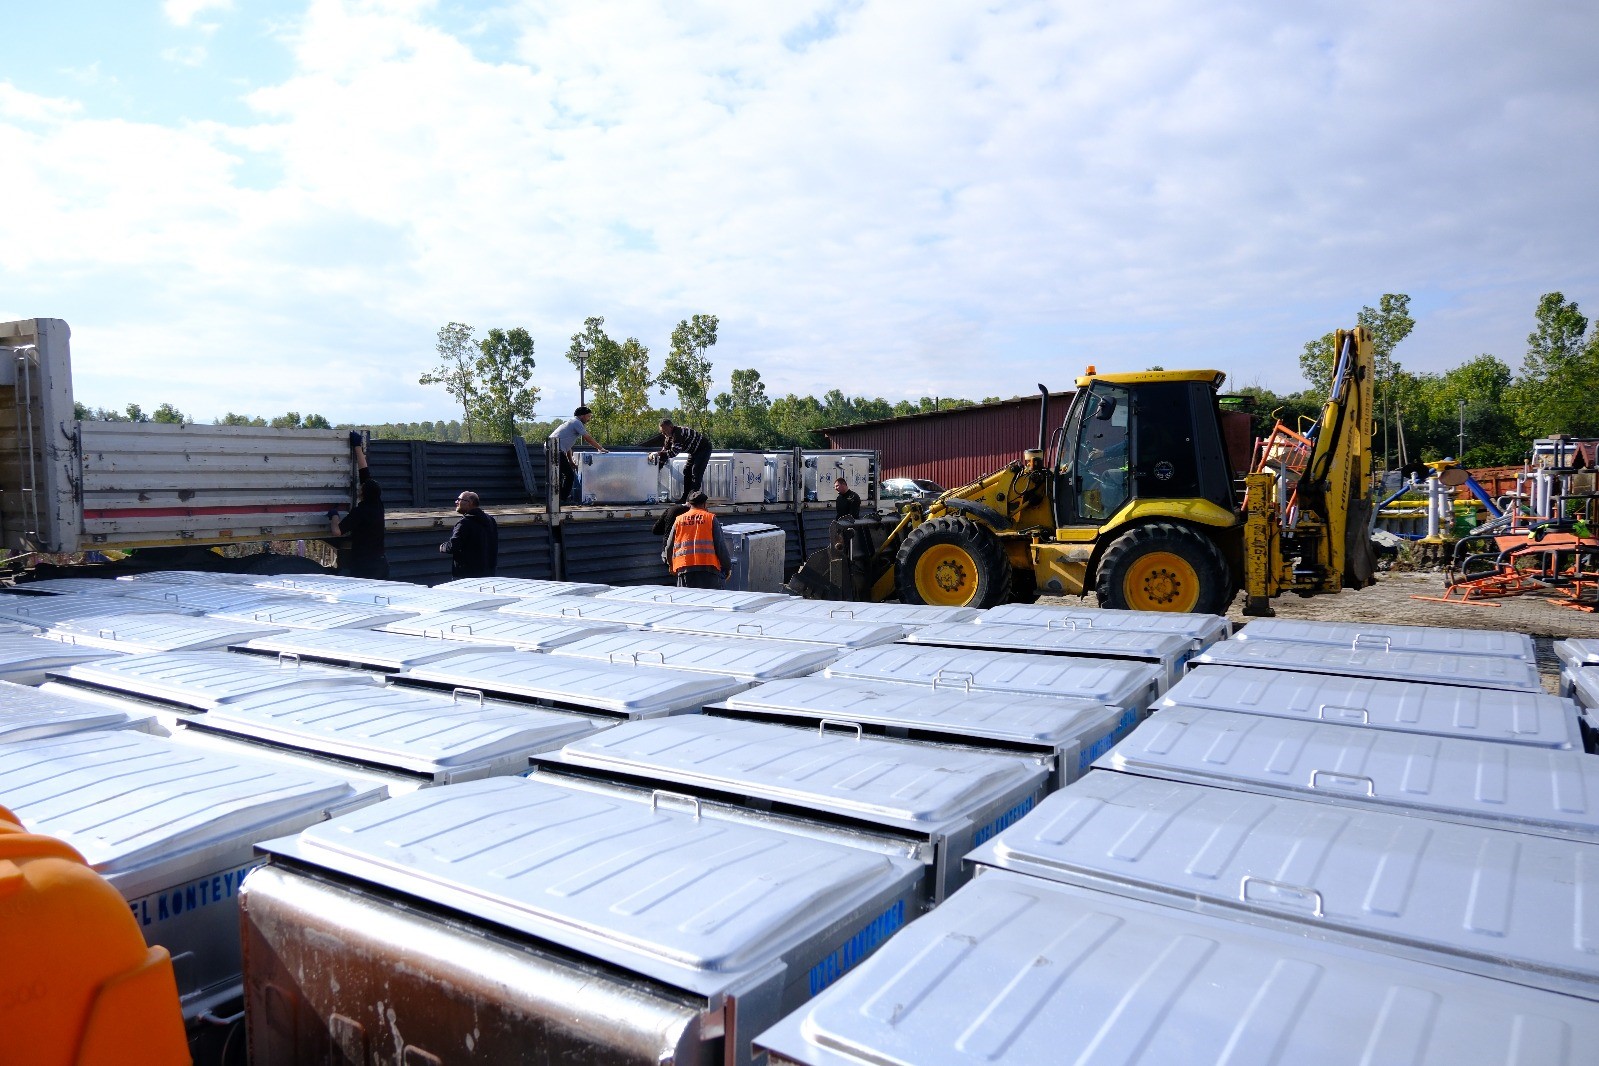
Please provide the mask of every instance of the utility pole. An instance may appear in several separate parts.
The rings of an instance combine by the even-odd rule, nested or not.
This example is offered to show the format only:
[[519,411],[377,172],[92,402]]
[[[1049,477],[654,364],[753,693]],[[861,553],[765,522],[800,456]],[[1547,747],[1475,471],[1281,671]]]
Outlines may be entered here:
[[1464,423],[1467,403],[1466,398],[1460,398],[1458,402],[1459,418],[1459,449],[1457,455],[1457,461],[1463,465],[1466,446],[1465,441],[1465,427]]

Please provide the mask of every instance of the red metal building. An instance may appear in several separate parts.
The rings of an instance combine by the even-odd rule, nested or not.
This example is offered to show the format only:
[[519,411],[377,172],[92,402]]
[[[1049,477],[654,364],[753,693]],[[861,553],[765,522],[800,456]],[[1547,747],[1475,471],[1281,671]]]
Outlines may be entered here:
[[[1020,457],[1025,449],[1037,446],[1039,403],[1037,395],[955,409],[911,415],[822,429],[833,449],[875,449],[880,453],[884,477],[908,477],[929,479],[948,489],[972,482]],[[1236,476],[1249,466],[1252,444],[1249,415],[1237,412],[1223,413],[1223,433]],[[1052,432],[1064,420],[1073,392],[1051,393],[1048,423]]]

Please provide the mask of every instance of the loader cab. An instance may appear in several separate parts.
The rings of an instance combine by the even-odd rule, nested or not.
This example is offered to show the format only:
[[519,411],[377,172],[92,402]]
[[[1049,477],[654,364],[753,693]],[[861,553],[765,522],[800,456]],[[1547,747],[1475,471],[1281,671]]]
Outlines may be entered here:
[[1129,504],[1143,500],[1205,500],[1232,511],[1232,474],[1224,445],[1215,394],[1224,375],[1213,370],[1169,371],[1099,375],[1092,369],[1077,381],[1077,390],[1063,424],[1053,437],[1050,462],[1053,473],[1055,522],[1060,529],[1098,529],[1113,523]]

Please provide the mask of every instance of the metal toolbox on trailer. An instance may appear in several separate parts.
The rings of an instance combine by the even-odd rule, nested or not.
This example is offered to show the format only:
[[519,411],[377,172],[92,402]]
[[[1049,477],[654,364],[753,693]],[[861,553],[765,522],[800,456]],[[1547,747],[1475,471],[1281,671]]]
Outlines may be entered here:
[[624,630],[620,624],[600,622],[563,622],[549,619],[518,616],[496,611],[447,611],[407,617],[382,626],[382,631],[421,637],[484,644],[505,645],[528,650],[544,650],[600,633]]
[[835,660],[840,649],[824,645],[761,639],[727,638],[650,631],[640,632],[627,631],[590,637],[551,649],[550,656],[597,661],[609,664],[649,666],[670,670],[700,672],[742,679],[750,683],[810,673]]
[[795,596],[785,596],[761,608],[763,613],[832,620],[879,622],[902,625],[908,628],[946,622],[966,622],[978,618],[981,612],[976,608],[890,603],[843,603],[836,601],[803,599]]
[[871,496],[871,473],[872,457],[868,454],[824,454],[804,455],[804,483],[806,500],[829,502],[838,498],[834,482],[840,477],[846,478],[849,488],[866,500]]
[[464,578],[456,579],[433,586],[436,590],[522,597],[553,595],[590,596],[611,587],[603,584],[522,578],[488,577],[484,578]]
[[258,864],[253,845],[266,838],[296,832],[321,820],[383,798],[382,789],[359,789],[337,776],[295,771],[267,762],[200,751],[131,730],[84,732],[0,747],[0,804],[12,810],[30,830],[60,837],[77,849],[127,900],[148,942],[169,949],[187,1021],[239,994],[241,969],[237,892],[244,875]]
[[958,649],[922,648],[892,645],[849,652],[827,667],[825,676],[918,685],[969,693],[1005,693],[1086,700],[1123,710],[1144,712],[1160,694],[1161,672],[1155,667],[1142,663]]
[[829,827],[887,837],[905,846],[928,867],[924,888],[929,905],[936,904],[967,879],[960,856],[1024,816],[1045,796],[1048,769],[1039,758],[867,737],[827,731],[826,723],[816,730],[701,715],[686,715],[624,724],[533,759],[539,771],[590,778],[638,788],[681,790],[703,801],[751,808],[824,831]]
[[1512,692],[1447,685],[1224,666],[1200,666],[1193,669],[1161,698],[1160,708],[1185,707],[1221,710],[1384,730],[1554,748],[1580,748],[1575,706],[1568,699],[1527,692]]
[[611,622],[626,626],[643,628],[655,621],[679,615],[685,608],[680,606],[595,597],[547,596],[519,600],[499,608],[500,612],[508,615],[574,622]]
[[795,481],[794,470],[794,458],[792,453],[767,453],[763,454],[765,502],[772,503],[781,503],[794,502]]
[[53,683],[87,691],[93,690],[136,698],[189,711],[207,711],[252,693],[291,685],[322,689],[379,685],[380,679],[368,673],[318,666],[302,666],[298,659],[277,660],[222,651],[203,651],[124,656],[76,664],[51,673]]
[[[330,631],[289,631],[248,641],[235,647],[236,651],[373,670],[396,671],[458,655],[485,650],[462,642],[446,642],[434,639],[366,630],[334,630]],[[516,649],[504,647],[504,654],[514,654]]]
[[649,460],[646,452],[613,452],[601,453],[584,451],[577,455],[578,491],[583,505],[624,504],[652,504],[662,500],[660,471]]
[[652,795],[597,791],[575,783],[513,777],[422,791],[266,846],[272,861],[249,880],[240,905],[252,964],[247,989],[251,1062],[258,1066],[344,1060],[356,1062],[585,1062],[746,1066],[751,1037],[859,963],[899,928],[915,907],[920,866],[912,860],[787,833]]
[[774,1066],[918,1066],[979,1062],[1015,1066],[1060,1062],[1336,1066],[1352,1063],[1500,1063],[1521,1066],[1577,1066],[1590,1060],[1599,1035],[1599,1012],[1583,1000],[1224,918],[1198,914],[998,870],[981,876],[904,931],[839,984],[756,1039]]
[[108,649],[69,644],[35,635],[27,634],[0,633],[0,680],[26,685],[37,685],[44,682],[48,672],[67,668],[75,664],[118,657],[118,653]]
[[1532,638],[1524,634],[1504,631],[1474,630],[1361,622],[1341,623],[1265,618],[1252,620],[1232,638],[1239,641],[1260,640],[1400,652],[1433,652],[1451,654],[1507,657],[1536,664],[1536,652]]
[[735,677],[646,666],[619,665],[547,655],[512,652],[475,651],[411,667],[392,677],[398,682],[452,690],[463,689],[470,693],[624,719],[634,719],[695,712],[746,688],[750,682]]
[[1213,645],[1191,659],[1191,663],[1312,672],[1537,693],[1545,692],[1536,665],[1515,658],[1430,652],[1389,651],[1363,646],[1358,648],[1259,640],[1241,641],[1236,638]]
[[396,686],[359,686],[338,690],[291,687],[254,693],[184,721],[185,731],[199,730],[257,745],[268,745],[335,762],[328,770],[337,774],[339,761],[351,772],[376,772],[390,779],[391,795],[426,786],[525,773],[531,755],[553,750],[602,728],[602,723],[581,715],[477,698],[466,699]]
[[669,618],[649,625],[651,631],[790,641],[819,644],[842,648],[869,647],[893,642],[905,634],[905,627],[893,624],[846,621],[832,621],[801,616],[786,617],[776,613],[723,612],[699,610],[685,610]]
[[1304,933],[1319,939],[1346,937],[1352,945],[1592,999],[1599,998],[1599,956],[1586,933],[1588,897],[1599,878],[1599,843],[1577,843],[1466,825],[1436,823],[1367,809],[1333,807],[1286,798],[1241,794],[1202,786],[1101,771],[1048,798],[1034,813],[966,856],[980,867],[1005,870]]
[[120,596],[76,595],[46,596],[9,595],[0,593],[0,620],[42,629],[59,622],[90,616],[125,614],[147,615],[161,613],[182,616],[194,616],[202,613],[194,609],[188,609]]
[[1004,694],[967,694],[908,685],[807,676],[764,683],[704,709],[706,714],[817,727],[830,723],[856,727],[871,735],[1033,755],[1047,760],[1052,767],[1050,788],[1062,787],[1085,773],[1090,765],[1137,725],[1141,712],[1110,707],[1089,701]]
[[398,611],[373,605],[325,602],[299,598],[286,605],[267,608],[209,612],[208,617],[269,625],[277,628],[311,630],[368,629],[413,616],[411,612]]
[[763,503],[766,499],[765,473],[766,469],[765,456],[759,452],[714,452],[706,470],[705,491],[712,499],[729,503]]
[[1542,749],[1218,711],[1178,708],[1158,712],[1095,764],[1101,768],[1240,790],[1322,801],[1534,834],[1591,841],[1599,840],[1599,761],[1579,751]]
[[910,645],[964,648],[1146,662],[1161,670],[1161,691],[1178,680],[1193,649],[1193,639],[1183,635],[1150,631],[1026,626],[997,624],[945,623],[918,628],[906,635],[902,642]]
[[0,680],[0,745],[89,730],[121,729],[130,726],[130,717],[126,712],[103,704]]
[[71,645],[105,649],[128,654],[215,649],[281,631],[281,627],[259,623],[248,623],[197,616],[192,617],[167,614],[120,614],[104,616],[91,616],[56,623],[42,632],[42,636]]
[[757,611],[788,598],[784,593],[744,591],[732,589],[698,589],[669,586],[640,585],[614,588],[597,595],[596,600],[612,600],[736,612]]
[[1217,615],[1056,606],[1020,603],[1008,603],[981,611],[973,621],[982,624],[1026,625],[1050,628],[1132,630],[1179,634],[1195,641],[1195,650],[1201,650],[1232,635],[1232,624],[1225,618]]
[[753,522],[749,523],[724,523],[721,528],[726,542],[732,568],[726,582],[726,590],[761,593],[777,593],[783,583],[786,558],[786,534],[779,526]]

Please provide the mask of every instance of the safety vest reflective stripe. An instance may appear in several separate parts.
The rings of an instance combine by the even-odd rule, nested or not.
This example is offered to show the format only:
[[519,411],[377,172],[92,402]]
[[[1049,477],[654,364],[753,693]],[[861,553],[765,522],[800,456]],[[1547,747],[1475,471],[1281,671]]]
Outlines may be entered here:
[[677,518],[674,526],[672,568],[673,572],[692,567],[720,567],[714,539],[714,526],[715,516],[708,511],[694,508]]

